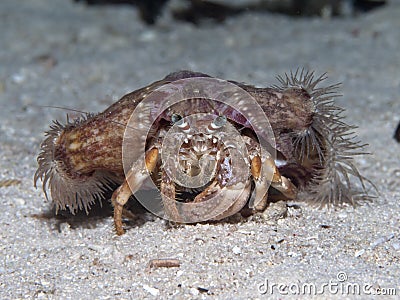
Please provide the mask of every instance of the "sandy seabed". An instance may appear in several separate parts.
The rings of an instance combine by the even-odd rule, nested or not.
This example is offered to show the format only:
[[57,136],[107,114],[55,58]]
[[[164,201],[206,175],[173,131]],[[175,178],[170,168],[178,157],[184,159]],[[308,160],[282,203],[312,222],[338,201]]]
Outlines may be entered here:
[[[167,12],[154,27],[148,27],[138,19],[136,10],[130,7],[90,7],[65,0],[35,0],[27,1],[1,0],[0,5],[0,180],[13,179],[20,180],[20,184],[0,188],[1,209],[0,218],[0,299],[36,298],[63,299],[135,299],[148,298],[199,299],[206,298],[231,299],[309,297],[308,287],[316,289],[317,298],[378,298],[376,294],[400,293],[400,206],[400,145],[392,138],[400,116],[400,2],[392,1],[383,8],[355,18],[324,20],[319,18],[303,19],[270,14],[244,14],[230,18],[223,24],[206,24],[200,27],[174,21]],[[360,126],[356,131],[362,141],[369,144],[368,150],[374,154],[356,158],[360,171],[377,185],[381,194],[373,203],[355,208],[348,207],[329,210],[319,210],[301,202],[290,208],[288,216],[273,222],[245,222],[189,225],[167,229],[165,221],[148,215],[143,223],[129,229],[125,235],[118,237],[114,233],[112,217],[83,218],[78,222],[42,216],[51,214],[50,206],[40,189],[33,189],[33,175],[37,167],[36,159],[44,133],[53,119],[65,121],[66,111],[42,107],[47,105],[68,107],[83,111],[97,112],[103,110],[126,93],[162,78],[170,72],[182,69],[196,70],[218,77],[265,86],[276,84],[275,76],[300,67],[305,67],[329,75],[328,83],[342,82],[341,92],[344,96],[336,102],[347,109],[347,122]],[[181,260],[181,267],[148,269],[149,260],[158,258],[172,258]]]

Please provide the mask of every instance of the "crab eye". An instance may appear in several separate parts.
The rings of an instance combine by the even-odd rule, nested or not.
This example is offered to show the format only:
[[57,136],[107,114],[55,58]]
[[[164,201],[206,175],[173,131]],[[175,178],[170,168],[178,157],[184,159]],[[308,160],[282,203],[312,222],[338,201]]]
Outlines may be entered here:
[[213,121],[212,124],[211,124],[214,129],[218,129],[222,127],[226,124],[227,120],[226,116],[220,116],[216,117]]
[[226,116],[218,116],[209,124],[207,129],[208,133],[212,133],[223,127],[226,124],[227,120]]
[[171,117],[171,120],[172,124],[178,124],[178,126],[180,121],[182,122],[183,117],[181,115],[174,113],[173,113]]

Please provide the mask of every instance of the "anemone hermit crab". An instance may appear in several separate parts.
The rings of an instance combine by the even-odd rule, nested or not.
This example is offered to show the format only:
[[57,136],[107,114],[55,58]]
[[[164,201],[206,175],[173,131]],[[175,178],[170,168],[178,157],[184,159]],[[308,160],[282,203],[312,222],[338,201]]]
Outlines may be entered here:
[[[179,223],[188,223],[223,219],[246,209],[253,213],[265,211],[270,200],[296,199],[299,191],[309,193],[309,199],[320,205],[356,204],[359,199],[369,199],[365,184],[368,180],[359,173],[353,162],[354,155],[363,154],[362,145],[355,141],[351,131],[354,127],[343,123],[342,108],[336,107],[333,101],[337,85],[321,88],[317,87],[326,76],[315,77],[314,73],[302,70],[278,78],[280,85],[267,88],[260,88],[236,82],[217,79],[201,73],[182,71],[170,74],[163,79],[126,95],[103,112],[96,115],[88,114],[64,125],[55,120],[41,146],[41,152],[38,157],[39,166],[34,178],[35,184],[41,178],[46,198],[48,189],[57,209],[69,209],[72,213],[83,209],[87,211],[94,202],[103,198],[106,191],[118,186],[112,196],[116,234],[123,234],[122,214],[124,206],[133,194],[147,209],[160,216]],[[157,189],[162,197],[149,197],[136,193],[143,188]],[[361,187],[360,192],[351,181],[351,176],[359,180]]]

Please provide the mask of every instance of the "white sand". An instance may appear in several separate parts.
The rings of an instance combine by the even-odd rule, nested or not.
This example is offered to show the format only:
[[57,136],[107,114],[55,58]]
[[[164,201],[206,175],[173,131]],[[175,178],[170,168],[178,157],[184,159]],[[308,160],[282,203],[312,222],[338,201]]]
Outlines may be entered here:
[[[339,292],[326,290],[319,298],[337,298],[349,283],[361,287],[359,299],[366,298],[363,287],[373,294],[378,288],[394,288],[399,296],[400,218],[400,146],[392,137],[400,117],[400,6],[397,0],[382,9],[353,19],[291,19],[284,16],[264,14],[243,15],[229,19],[222,26],[209,24],[200,28],[184,23],[176,23],[166,13],[155,27],[147,27],[138,20],[135,8],[88,7],[65,0],[33,0],[27,1],[1,0],[0,5],[0,179],[21,179],[21,185],[0,188],[2,208],[0,216],[0,299],[30,298],[69,299],[209,298],[228,299],[267,298],[274,283],[273,298],[284,297],[277,290],[277,284],[314,284],[320,292],[324,284],[338,284]],[[176,229],[166,229],[164,220],[150,217],[143,225],[132,228],[122,237],[115,236],[111,217],[93,219],[73,228],[66,222],[32,217],[49,211],[50,203],[44,201],[43,192],[32,187],[39,145],[52,119],[65,120],[66,111],[40,107],[44,105],[58,105],[85,111],[100,112],[124,94],[180,69],[190,69],[227,79],[233,79],[263,86],[277,83],[274,76],[304,66],[329,75],[329,83],[342,82],[342,96],[337,103],[347,108],[348,122],[359,126],[357,132],[362,141],[370,144],[369,149],[374,155],[356,159],[361,172],[376,183],[382,195],[370,206],[322,211],[299,202],[301,209],[291,208],[289,216],[273,224],[253,222],[209,225],[184,226]],[[147,263],[154,258],[176,258],[183,262],[179,268],[146,270]],[[263,296],[258,287],[267,281],[270,289]],[[348,278],[341,283],[336,276],[342,271]]]

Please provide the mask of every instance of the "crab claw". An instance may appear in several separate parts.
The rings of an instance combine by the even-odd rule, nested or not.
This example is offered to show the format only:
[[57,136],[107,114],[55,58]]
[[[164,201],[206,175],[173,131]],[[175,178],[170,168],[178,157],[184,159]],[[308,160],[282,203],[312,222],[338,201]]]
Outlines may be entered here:
[[239,212],[246,204],[251,192],[251,185],[249,179],[245,184],[240,182],[229,186],[221,186],[217,180],[214,180],[208,187],[194,198],[193,202],[189,203],[185,203],[182,207],[182,216],[185,222],[190,222],[190,223],[208,220],[220,220]]
[[243,184],[235,184],[237,185],[222,188],[220,194],[222,194],[222,198],[221,202],[224,208],[226,203],[232,202],[232,199],[234,199],[233,203],[226,209],[221,213],[211,220],[220,220],[232,215],[240,211],[246,204],[249,198],[251,191],[250,179],[243,188]]

